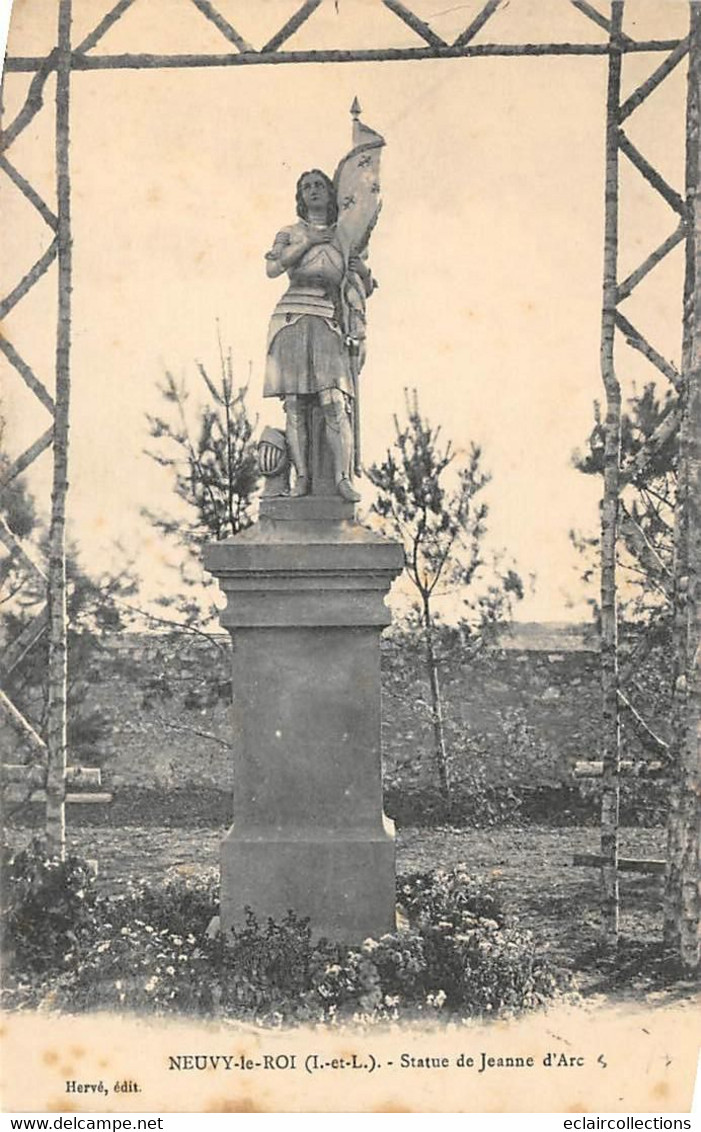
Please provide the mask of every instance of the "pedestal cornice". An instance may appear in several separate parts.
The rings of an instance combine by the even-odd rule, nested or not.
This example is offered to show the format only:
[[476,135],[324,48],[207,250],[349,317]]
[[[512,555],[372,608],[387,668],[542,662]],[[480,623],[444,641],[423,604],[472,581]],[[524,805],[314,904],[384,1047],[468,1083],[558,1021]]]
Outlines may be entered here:
[[[227,598],[227,605],[220,617],[226,628],[302,626],[386,626],[391,620],[384,600],[391,584],[403,568],[404,560],[401,546],[361,526],[351,519],[316,519],[310,508],[304,507],[300,519],[263,517],[260,522],[234,538],[206,546],[204,557],[206,569],[216,577]],[[296,501],[284,500],[288,507]]]

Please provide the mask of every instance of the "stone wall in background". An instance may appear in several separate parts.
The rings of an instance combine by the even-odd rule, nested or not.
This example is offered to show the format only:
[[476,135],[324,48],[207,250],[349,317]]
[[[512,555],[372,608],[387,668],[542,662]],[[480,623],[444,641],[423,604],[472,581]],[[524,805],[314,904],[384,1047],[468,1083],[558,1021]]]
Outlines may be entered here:
[[98,708],[109,721],[109,731],[94,759],[103,769],[103,781],[108,787],[175,788],[194,782],[203,787],[231,790],[231,762],[226,744],[229,738],[230,644],[227,636],[216,637],[214,643],[192,634],[122,634],[107,641],[89,693],[89,704]]
[[[597,759],[601,718],[597,645],[584,626],[517,626],[495,646],[472,657],[457,645],[444,651],[440,669],[447,730],[457,767],[476,768],[487,782],[568,783],[576,759]],[[101,766],[106,789],[178,789],[189,785],[226,792],[232,791],[231,761],[226,745],[230,737],[229,639],[222,635],[213,642],[189,633],[173,634],[121,634],[107,639],[92,673],[84,707],[100,711],[106,732],[85,764]],[[431,727],[427,684],[420,650],[391,637],[383,642],[383,747],[387,771],[405,768],[414,781],[431,778]],[[19,757],[12,732],[2,731],[3,759]],[[664,720],[655,721],[664,734]]]

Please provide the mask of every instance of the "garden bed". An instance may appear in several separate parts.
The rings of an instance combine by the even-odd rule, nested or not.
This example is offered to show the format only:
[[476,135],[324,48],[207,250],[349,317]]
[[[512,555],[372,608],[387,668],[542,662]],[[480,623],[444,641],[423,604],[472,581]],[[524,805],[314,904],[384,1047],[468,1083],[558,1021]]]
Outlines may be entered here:
[[[451,868],[463,861],[471,874],[486,879],[501,900],[509,916],[535,935],[556,963],[579,973],[583,992],[611,989],[611,967],[598,958],[600,890],[599,869],[572,865],[574,854],[598,851],[598,831],[593,828],[557,828],[528,826],[479,830],[448,828],[399,830],[397,836],[397,869],[403,873]],[[202,877],[218,869],[219,844],[225,828],[198,828],[196,835],[186,828],[145,825],[119,829],[112,827],[68,827],[69,850],[83,857],[99,859],[99,887],[108,894],[120,894],[127,880],[145,879],[151,886],[176,877]],[[621,876],[621,932],[642,951],[638,972],[629,963],[625,983],[636,993],[653,986],[653,976],[643,952],[659,944],[662,928],[662,877],[628,873]],[[664,829],[622,829],[621,855],[643,859],[664,857]],[[24,846],[32,835],[28,829],[10,830],[11,845]]]

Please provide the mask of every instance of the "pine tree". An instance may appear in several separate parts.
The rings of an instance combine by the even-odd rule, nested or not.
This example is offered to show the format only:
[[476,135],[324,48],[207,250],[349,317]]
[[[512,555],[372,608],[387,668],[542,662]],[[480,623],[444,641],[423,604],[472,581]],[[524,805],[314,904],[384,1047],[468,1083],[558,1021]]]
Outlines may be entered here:
[[451,442],[442,443],[440,427],[434,427],[421,414],[416,393],[406,393],[406,422],[401,424],[395,416],[395,441],[382,463],[369,468],[368,476],[379,492],[371,510],[381,517],[388,532],[403,544],[406,574],[417,594],[414,610],[422,633],[430,692],[435,762],[441,794],[449,816],[451,800],[450,766],[446,743],[437,651],[436,598],[448,592],[461,598],[464,612],[460,619],[468,635],[474,636],[510,617],[512,602],[523,597],[522,581],[514,569],[501,572],[496,562],[487,563],[483,552],[488,509],[481,496],[491,477],[483,470],[481,449],[472,443],[466,463],[455,466]]
[[197,369],[208,396],[207,402],[190,410],[191,395],[186,385],[168,373],[160,389],[167,411],[164,415],[148,415],[149,435],[157,444],[146,452],[158,464],[171,472],[174,495],[185,505],[185,519],[168,512],[157,513],[145,508],[141,512],[167,540],[181,552],[178,568],[182,584],[177,595],[163,599],[161,603],[174,611],[181,628],[202,628],[216,619],[215,598],[205,610],[193,587],[206,585],[201,563],[201,551],[205,542],[234,536],[253,523],[253,500],[259,477],[253,433],[256,423],[247,414],[247,386],[235,387],[231,351],[225,356],[220,346],[220,372],[218,382],[213,381],[203,364],[198,363]]

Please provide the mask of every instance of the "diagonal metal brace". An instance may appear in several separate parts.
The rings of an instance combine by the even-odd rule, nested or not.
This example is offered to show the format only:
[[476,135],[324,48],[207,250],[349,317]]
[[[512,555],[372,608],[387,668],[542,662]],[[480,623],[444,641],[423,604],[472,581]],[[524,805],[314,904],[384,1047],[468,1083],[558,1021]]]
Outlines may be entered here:
[[639,477],[643,476],[650,462],[657,457],[659,451],[675,434],[679,429],[680,415],[676,405],[669,410],[652,433],[647,439],[644,445],[639,449],[634,458],[622,467],[619,480],[622,485],[635,482]]
[[55,402],[41,381],[36,377],[31,368],[18,353],[10,341],[0,333],[0,350],[22,378],[38,399],[53,416],[55,409]]
[[44,759],[46,758],[46,746],[44,742],[32,726],[15,706],[6,694],[0,689],[0,710],[6,717],[15,730],[22,739],[28,742],[32,749]]
[[689,52],[689,42],[688,38],[681,41],[668,57],[629,97],[619,110],[618,121],[622,123],[660,84]]
[[56,233],[58,226],[58,219],[39,194],[30,183],[3,154],[0,154],[0,167],[35,208],[50,228]]
[[687,208],[683,199],[664,179],[661,175],[640,152],[629,139],[622,129],[618,130],[618,143],[621,150],[649,183],[681,217],[686,218],[687,214]]
[[431,46],[436,47],[446,47],[448,43],[439,36],[434,31],[425,21],[421,19],[400,0],[383,0],[383,4]]
[[620,303],[630,295],[634,289],[660,261],[681,242],[685,239],[687,232],[687,226],[682,220],[676,230],[654,251],[648,256],[642,264],[623,281],[619,284],[616,294],[616,302]]
[[259,53],[274,52],[293,35],[320,5],[321,0],[305,0],[304,4],[270,40],[261,49]]
[[651,749],[664,756],[669,758],[669,746],[650,726],[626,696],[619,689],[617,694],[620,705],[628,714],[639,738],[647,748]]
[[4,131],[0,132],[0,152],[4,152],[16,138],[29,124],[43,106],[43,90],[49,75],[56,67],[57,53],[55,49],[46,57],[40,60],[36,68],[36,72],[30,84],[24,104],[12,122]]
[[0,680],[5,681],[31,649],[41,638],[45,633],[49,624],[48,605],[44,604],[39,612],[24,628],[21,632],[4,651],[0,663]]
[[652,543],[640,525],[621,502],[620,504],[619,523],[619,532],[623,540],[627,543],[629,551],[643,567],[648,574],[653,585],[656,583],[668,599],[672,597],[672,580],[668,569],[657,549]]
[[43,570],[29,553],[25,549],[18,540],[11,530],[4,517],[0,516],[0,540],[8,550],[11,556],[19,560],[26,569],[42,582],[46,583],[47,579]]
[[134,0],[118,0],[118,2],[110,11],[90,34],[84,38],[82,42],[74,49],[76,53],[83,53],[89,50],[97,44],[111,27],[115,24],[134,2]]
[[[579,11],[608,33],[610,33],[611,27],[611,21],[594,7],[588,0],[571,0],[572,5]],[[620,42],[630,45],[636,41],[624,33],[621,33],[619,37]]]
[[235,45],[240,52],[247,53],[254,51],[252,47],[237,31],[213,6],[208,0],[191,0],[195,6],[222,34],[227,40]]
[[58,251],[58,242],[55,238],[49,247],[12,291],[0,304],[0,321],[2,321],[6,316],[48,269],[56,258]]
[[467,45],[477,34],[486,23],[492,16],[500,5],[503,0],[488,0],[484,7],[468,27],[458,36],[453,45],[454,48],[461,48]]
[[51,427],[16,459],[0,475],[0,493],[37,458],[44,450],[50,446],[53,440],[53,427]]
[[642,354],[665,375],[678,390],[681,388],[681,377],[677,369],[658,352],[620,311],[615,311],[615,323],[624,335],[628,344]]

